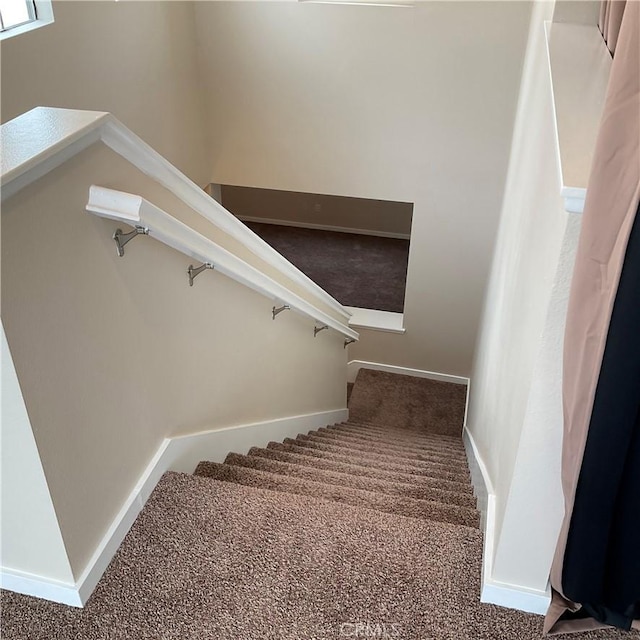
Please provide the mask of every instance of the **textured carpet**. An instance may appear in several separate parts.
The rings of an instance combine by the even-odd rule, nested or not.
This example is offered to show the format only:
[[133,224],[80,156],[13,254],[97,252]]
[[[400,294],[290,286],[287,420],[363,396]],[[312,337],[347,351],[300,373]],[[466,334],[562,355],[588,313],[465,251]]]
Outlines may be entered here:
[[[542,638],[542,618],[480,603],[482,537],[461,439],[431,431],[431,426],[446,431],[453,430],[464,396],[438,386],[428,389],[443,412],[446,404],[452,413],[432,422],[434,412],[427,407],[419,428],[348,422],[259,448],[251,448],[246,456],[231,452],[223,463],[201,462],[194,475],[167,473],[163,477],[83,610],[11,593],[1,592],[3,640],[146,640],[323,640],[347,638],[398,638],[406,640],[530,640]],[[363,375],[361,370],[352,393],[361,400],[380,387],[379,377]],[[401,376],[407,398],[424,397],[424,385]],[[631,636],[615,630],[582,634],[585,640],[623,639]]]
[[403,311],[409,248],[409,241],[371,236],[300,228],[277,225],[247,222],[247,226],[329,293],[343,305],[401,313]]
[[349,462],[337,460],[333,457],[324,456],[321,452],[307,450],[303,448],[299,449],[278,443],[270,443],[270,448],[262,449],[253,447],[249,452],[249,456],[260,457],[313,467],[347,473],[353,476],[359,476],[375,478],[412,485],[437,489],[459,493],[472,493],[472,487],[468,484],[450,481],[402,472],[402,466],[398,471],[383,469],[378,463],[373,467],[350,461]]
[[319,472],[316,480],[304,479],[286,474],[268,472],[250,468],[235,460],[227,464],[204,462],[199,465],[196,474],[228,482],[299,495],[315,496],[343,504],[365,507],[387,513],[475,527],[479,527],[479,515],[475,508],[462,507],[445,503],[415,499],[401,495],[391,495],[378,491],[370,491],[324,482]]
[[[541,618],[479,603],[481,534],[477,529],[393,515],[309,497],[281,493],[181,474],[164,475],[85,608],[77,609],[3,592],[2,640],[329,640],[355,636],[356,625],[369,625],[373,632],[367,637],[363,626],[359,637],[384,638],[376,629],[387,629],[387,637],[414,640],[525,640],[541,638]],[[599,632],[580,636],[586,640],[627,638],[618,632]]]
[[387,427],[397,427],[445,435],[460,436],[462,432],[466,394],[466,386],[366,369],[361,369],[358,373],[355,385],[350,398],[349,411],[350,419],[357,422],[370,423]]
[[384,444],[386,450],[390,452],[397,452],[408,457],[414,455],[421,458],[426,457],[433,453],[440,460],[446,456],[446,465],[450,467],[457,466],[466,468],[466,460],[461,454],[457,454],[454,450],[444,447],[438,449],[434,443],[413,444],[409,443],[402,443],[384,440],[380,438],[369,437],[363,435],[339,431],[329,428],[320,428],[314,431],[310,431],[308,435],[316,435],[326,437],[338,443],[353,446],[356,448],[363,447],[370,447],[376,444]]
[[433,465],[427,460],[420,460],[414,457],[404,458],[394,455],[387,455],[387,453],[375,453],[368,451],[358,451],[356,456],[353,447],[342,447],[332,444],[327,444],[319,438],[299,435],[295,440],[288,438],[284,439],[284,444],[290,444],[317,451],[323,454],[332,454],[338,456],[342,459],[364,465],[375,466],[379,468],[392,468],[406,473],[433,477],[450,480],[456,482],[464,482],[468,478],[455,471],[444,471],[442,465]]

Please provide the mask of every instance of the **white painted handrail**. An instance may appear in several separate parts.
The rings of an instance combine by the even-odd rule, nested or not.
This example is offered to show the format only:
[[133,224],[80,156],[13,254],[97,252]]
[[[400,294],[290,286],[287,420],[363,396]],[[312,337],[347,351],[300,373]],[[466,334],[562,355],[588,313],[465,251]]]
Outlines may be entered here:
[[347,321],[352,314],[343,306],[183,174],[152,148],[109,113],[44,107],[38,107],[0,126],[1,155],[1,196],[3,201],[94,143],[100,141],[131,163],[135,167],[165,187],[193,210],[238,241],[250,251],[324,303],[332,311]]
[[348,338],[357,340],[359,336],[357,332],[316,307],[257,269],[140,196],[93,185],[90,189],[89,200],[86,207],[87,211],[101,217],[148,229],[148,235],[202,263],[212,263],[217,271],[262,294],[278,304],[287,304],[291,310],[308,317],[319,324],[328,326]]

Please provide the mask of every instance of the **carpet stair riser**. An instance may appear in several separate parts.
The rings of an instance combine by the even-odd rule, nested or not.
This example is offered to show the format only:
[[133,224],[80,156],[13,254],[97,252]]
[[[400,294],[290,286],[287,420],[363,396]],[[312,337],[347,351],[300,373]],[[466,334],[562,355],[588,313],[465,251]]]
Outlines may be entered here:
[[[282,444],[294,447],[294,453],[300,448],[307,451],[312,455],[364,466],[374,466],[382,469],[414,475],[437,478],[460,483],[468,483],[467,479],[456,474],[444,473],[440,469],[429,466],[409,465],[379,456],[357,456],[350,454],[344,450],[315,443],[285,438]],[[273,448],[271,442],[267,448]]]
[[462,483],[424,475],[411,474],[402,471],[403,467],[396,470],[394,465],[390,465],[392,469],[386,469],[379,463],[372,467],[367,465],[361,465],[341,456],[326,457],[325,453],[321,451],[279,443],[271,442],[266,449],[252,448],[248,454],[288,462],[299,463],[329,470],[345,471],[355,475],[384,479],[410,484],[459,493],[474,493],[470,483]]
[[342,444],[334,440],[317,436],[299,434],[295,440],[286,438],[285,442],[295,443],[304,446],[311,446],[327,451],[349,456],[354,460],[359,458],[368,461],[367,464],[372,464],[372,461],[384,461],[408,467],[416,467],[420,469],[428,469],[440,471],[449,475],[450,479],[454,479],[461,482],[469,482],[468,468],[461,470],[451,468],[440,460],[435,461],[431,458],[418,455],[410,456],[394,453],[377,452],[373,447],[358,447]]
[[331,433],[318,432],[319,434],[331,439],[335,445],[368,447],[369,449],[381,454],[418,456],[424,460],[431,460],[449,465],[467,467],[468,463],[467,459],[461,455],[453,455],[432,449],[413,448],[402,446],[391,446],[387,443],[378,441],[377,439],[368,439],[364,437]]
[[459,442],[460,436],[455,434],[440,433],[431,429],[427,421],[418,426],[402,426],[390,424],[385,424],[366,422],[350,417],[347,420],[340,423],[346,425],[363,428],[373,431],[393,433],[409,437],[426,438],[436,437],[445,441],[455,444]]
[[435,446],[412,446],[408,444],[396,443],[392,443],[378,438],[362,435],[333,430],[329,428],[320,428],[309,434],[316,433],[336,440],[348,444],[354,444],[374,446],[382,452],[387,452],[385,451],[413,454],[419,454],[445,460],[447,464],[456,464],[466,466],[467,461],[463,454],[449,452],[448,450]]
[[[310,431],[306,434],[297,434],[306,438],[311,438],[332,444],[366,452],[369,451],[401,458],[406,459],[419,459],[423,456],[430,455],[437,457],[443,457],[447,462],[452,457],[443,454],[441,449],[435,448],[427,450],[425,449],[400,448],[402,449],[387,448],[387,443],[381,442],[375,439],[370,439],[358,440],[352,437],[346,436],[342,436],[333,432],[315,430]],[[457,455],[454,459],[458,461],[463,459]]]
[[307,435],[316,439],[320,439],[327,444],[350,449],[356,454],[360,451],[366,453],[370,452],[381,455],[411,460],[417,460],[447,467],[454,471],[468,471],[468,462],[465,458],[443,455],[436,451],[424,449],[413,449],[405,447],[391,447],[378,441],[339,436],[319,431],[317,433],[311,432]]
[[427,446],[436,443],[439,447],[448,449],[455,453],[464,452],[464,446],[460,440],[437,435],[429,436],[414,436],[406,435],[395,430],[379,428],[371,428],[346,422],[347,423],[339,423],[326,427],[330,430],[361,435],[378,438],[382,440],[397,443],[403,443],[408,445]]
[[444,454],[454,457],[460,458],[465,457],[466,453],[464,446],[461,441],[456,444],[452,444],[446,441],[443,441],[438,438],[411,438],[400,436],[396,436],[392,433],[386,432],[374,432],[364,427],[355,427],[351,425],[343,424],[339,424],[327,427],[327,430],[332,432],[361,438],[365,438],[404,447],[417,447],[429,449],[436,449]]
[[460,506],[476,509],[476,501],[468,494],[461,494],[433,489],[422,488],[411,485],[369,478],[331,471],[324,470],[297,464],[288,463],[257,457],[230,453],[225,460],[225,464],[261,470],[276,474],[312,480],[323,483],[348,487],[391,495],[397,495],[410,498]]
[[223,481],[280,492],[311,496],[350,505],[363,507],[397,515],[422,519],[427,519],[475,528],[479,528],[479,515],[477,510],[434,502],[399,497],[343,487],[278,475],[263,471],[218,463],[201,462],[196,469],[195,474]]
[[[356,458],[366,458],[372,460],[380,460],[422,469],[431,469],[443,473],[451,480],[456,480],[460,482],[469,482],[469,473],[467,469],[461,470],[451,469],[445,464],[422,458],[418,455],[412,456],[406,456],[389,453],[378,453],[369,447],[362,447],[351,445],[341,445],[330,439],[319,436],[299,434],[293,442],[302,443],[336,453],[346,454]],[[289,437],[285,442],[290,441]]]

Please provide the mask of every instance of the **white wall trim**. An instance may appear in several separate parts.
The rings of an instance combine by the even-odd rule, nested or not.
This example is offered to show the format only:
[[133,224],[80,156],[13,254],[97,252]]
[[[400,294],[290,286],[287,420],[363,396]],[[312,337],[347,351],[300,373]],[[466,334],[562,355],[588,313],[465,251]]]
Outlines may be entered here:
[[551,600],[550,591],[531,590],[519,585],[514,585],[491,580],[484,578],[482,588],[481,602],[490,604],[494,604],[505,607],[533,614],[546,615]]
[[484,533],[484,540],[482,566],[481,602],[493,604],[518,610],[542,615],[546,613],[551,599],[549,589],[543,591],[532,589],[519,585],[510,584],[493,579],[494,552],[497,540],[496,521],[496,494],[486,466],[478,450],[470,430],[465,426],[463,433],[463,437],[476,497],[478,501],[478,508],[481,513],[481,527]]
[[231,450],[245,452],[252,446],[263,446],[272,440],[280,440],[327,425],[347,421],[348,409],[339,409],[210,430],[163,440],[115,517],[76,583],[72,585],[53,581],[44,577],[3,569],[0,575],[2,588],[20,593],[82,608],[89,598],[132,525],[163,474],[170,470],[191,473],[199,461],[204,459],[221,462]]
[[490,576],[493,565],[493,558],[495,525],[495,491],[486,466],[479,453],[474,440],[466,424],[463,430],[463,438],[474,489],[474,493],[478,501],[477,506],[481,514],[481,527],[484,531],[483,575]]
[[364,329],[400,334],[404,334],[406,330],[404,327],[404,314],[400,313],[369,309],[348,306],[347,309],[352,315],[349,321],[349,326]]
[[383,231],[368,229],[353,228],[341,226],[312,223],[300,221],[286,220],[258,217],[260,216],[237,216],[237,218],[243,222],[270,224],[273,225],[311,229],[372,236],[395,239],[410,240],[410,234]]
[[83,603],[77,585],[58,582],[43,576],[38,576],[7,568],[3,568],[0,572],[0,587],[3,589],[75,607],[82,607]]
[[230,451],[245,452],[254,446],[261,447],[265,446],[271,441],[279,441],[320,427],[342,422],[348,420],[348,410],[346,408],[329,411],[302,415],[262,422],[201,432],[173,438],[165,455],[166,469],[191,473],[199,461],[204,459],[214,462],[222,462]]
[[410,368],[387,364],[355,360],[350,360],[347,366],[347,378],[348,382],[354,382],[358,372],[362,368],[371,369],[384,372],[410,376],[424,378],[456,384],[469,385],[469,378],[424,370]]
[[318,308],[248,263],[140,196],[92,185],[90,191],[86,210],[101,217],[124,222],[129,225],[146,227],[148,235],[200,262],[212,263],[216,270],[272,300],[276,305],[287,304],[291,309],[352,339],[357,340],[359,334],[343,323]]
[[152,148],[109,113],[45,107],[37,107],[1,126],[1,200],[5,200],[97,141],[102,142],[141,171],[166,188],[193,210],[238,241],[250,251],[324,303],[334,312],[346,319],[351,315],[342,305],[241,222]]
[[77,582],[81,605],[84,606],[122,542],[162,475],[167,470],[163,465],[167,450],[170,446],[171,439],[165,438],[158,448],[103,537]]

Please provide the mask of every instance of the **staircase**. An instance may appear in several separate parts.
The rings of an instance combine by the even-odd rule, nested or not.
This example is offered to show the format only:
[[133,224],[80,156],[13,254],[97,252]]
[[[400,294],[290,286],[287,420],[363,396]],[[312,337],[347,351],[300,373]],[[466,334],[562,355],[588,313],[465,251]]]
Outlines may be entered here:
[[[230,452],[224,463],[201,462],[195,470],[196,475],[235,484],[306,496],[313,496],[343,504],[377,510],[385,513],[478,528],[479,522],[463,445],[459,436],[430,432],[428,424],[416,428],[360,423],[355,419],[347,422],[285,439],[282,443],[271,442],[266,448],[254,447],[245,455]],[[407,391],[406,377],[363,369],[352,394],[353,413],[358,416],[358,408],[374,390],[389,397],[387,386],[405,391],[404,402],[415,399]],[[412,379],[413,384],[428,391],[437,402],[444,391],[451,393],[450,384],[426,380]],[[457,400],[464,404],[464,389],[460,388]],[[462,429],[460,423],[450,431]]]
[[424,639],[517,639],[541,638],[539,617],[479,603],[482,537],[461,436],[466,388],[462,386],[361,369],[350,397],[350,420],[260,448],[252,447],[246,455],[231,452],[223,463],[201,462],[193,474],[165,473],[84,609],[78,609],[3,591],[2,638],[10,639],[162,638],[251,640],[264,638],[302,640],[351,637]]

